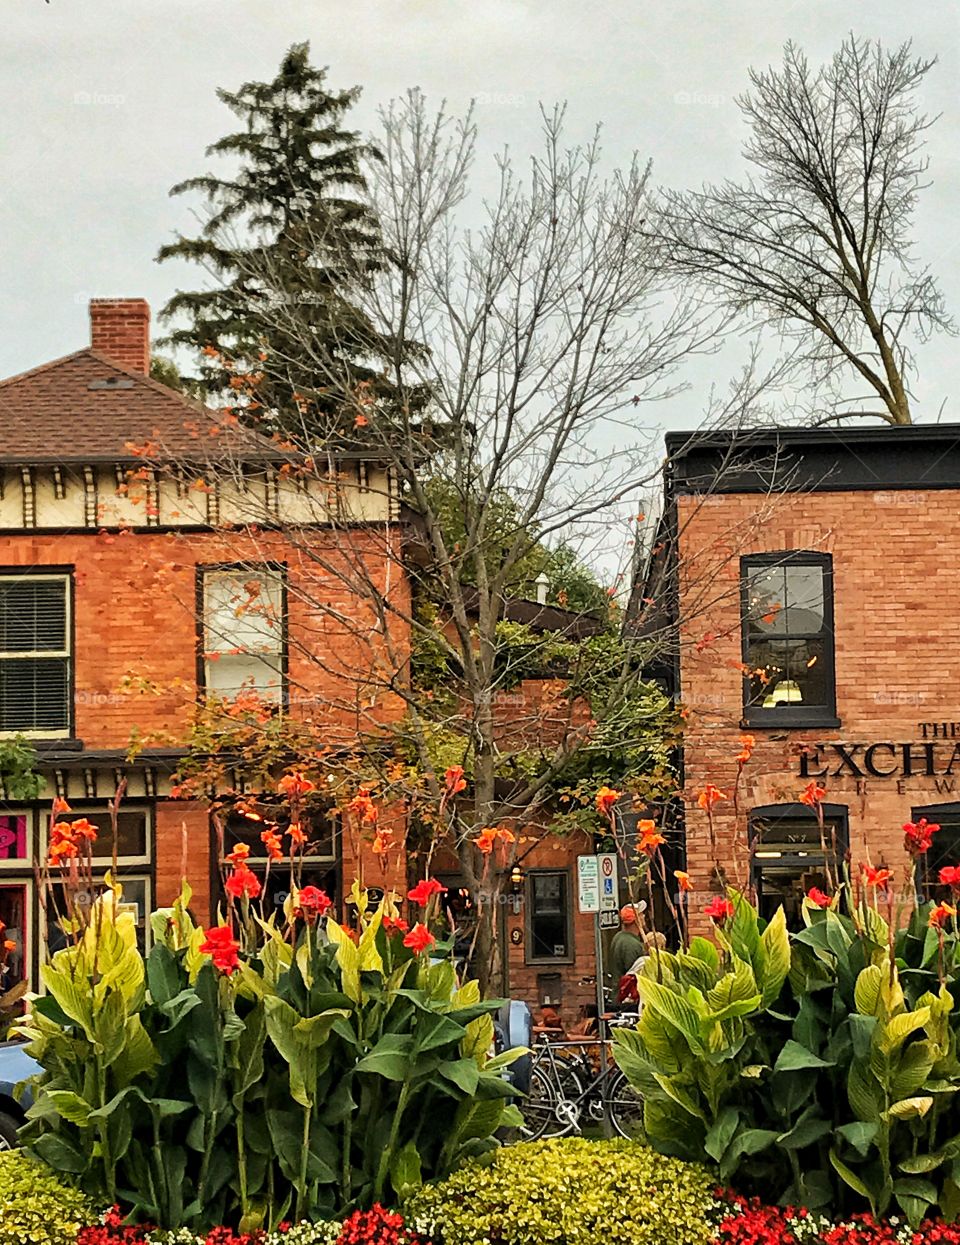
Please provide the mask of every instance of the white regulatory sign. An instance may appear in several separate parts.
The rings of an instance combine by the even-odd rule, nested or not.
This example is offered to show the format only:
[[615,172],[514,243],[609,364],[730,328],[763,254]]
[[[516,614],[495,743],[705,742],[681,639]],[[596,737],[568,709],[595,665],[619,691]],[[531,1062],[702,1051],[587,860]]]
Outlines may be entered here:
[[619,910],[619,894],[617,870],[617,856],[613,853],[605,853],[597,855],[596,860],[598,865],[600,886],[599,912]]
[[580,855],[577,859],[578,899],[578,908],[581,913],[596,913],[601,909],[600,895],[600,877],[599,862],[601,858],[595,855]]

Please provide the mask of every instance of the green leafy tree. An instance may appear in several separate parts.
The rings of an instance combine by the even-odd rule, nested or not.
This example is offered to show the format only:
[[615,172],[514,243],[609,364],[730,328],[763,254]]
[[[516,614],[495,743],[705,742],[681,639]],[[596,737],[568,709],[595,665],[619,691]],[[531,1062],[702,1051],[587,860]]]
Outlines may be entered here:
[[335,418],[341,399],[316,382],[319,360],[343,376],[345,385],[374,399],[384,391],[376,361],[392,354],[393,342],[375,330],[351,293],[384,263],[376,215],[363,200],[362,160],[377,157],[343,122],[360,89],[329,90],[325,71],[310,64],[309,43],[291,46],[272,82],[246,82],[235,92],[219,89],[218,96],[242,122],[242,128],[210,145],[206,154],[233,160],[234,168],[222,176],[209,173],[178,183],[171,194],[201,192],[211,211],[198,238],[181,237],[160,249],[158,260],[182,259],[202,265],[212,279],[204,289],[178,290],[161,314],[176,325],[164,342],[196,352],[201,392],[211,397],[231,396],[247,412],[287,435],[311,434],[319,411]]

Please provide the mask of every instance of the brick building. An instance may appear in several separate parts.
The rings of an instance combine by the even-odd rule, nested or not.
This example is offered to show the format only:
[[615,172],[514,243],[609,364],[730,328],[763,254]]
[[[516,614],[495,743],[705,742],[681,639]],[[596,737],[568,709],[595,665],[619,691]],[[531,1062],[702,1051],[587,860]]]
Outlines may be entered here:
[[[306,721],[332,750],[397,719],[404,706],[387,685],[409,655],[409,591],[398,544],[404,528],[395,482],[385,464],[359,450],[343,451],[327,477],[290,474],[287,452],[150,378],[149,307],[142,299],[93,300],[90,346],[0,383],[0,784],[5,744],[23,734],[37,752],[43,788],[29,801],[0,786],[0,914],[17,946],[12,968],[35,983],[43,945],[35,866],[46,857],[51,799],[58,794],[103,830],[94,850],[100,875],[110,864],[109,805],[122,781],[125,788],[119,823],[119,866],[127,900],[136,904],[145,943],[149,938],[148,911],[175,898],[185,866],[197,918],[207,920],[220,897],[220,874],[207,802],[170,797],[193,707],[208,689],[225,695],[250,686],[290,717]],[[563,997],[565,1011],[592,997],[593,926],[575,906],[575,855],[592,845],[547,838],[525,849],[520,887],[503,904],[501,932],[507,952],[503,988],[534,1003]],[[356,871],[358,845],[329,819],[304,878],[339,896]],[[547,700],[558,695],[557,680],[527,680],[498,706],[505,736],[527,721],[550,724]],[[358,583],[366,576],[394,583],[398,607],[386,633],[362,591],[351,592],[347,563]],[[537,626],[571,627],[574,615],[514,601],[510,616]],[[386,878],[367,861],[366,878],[402,889],[407,862],[395,858]],[[271,874],[268,899],[282,902],[282,882]],[[444,876],[455,892],[461,884],[453,861]],[[230,821],[227,836],[244,836],[243,825]],[[263,847],[251,833],[251,865]],[[259,607],[245,609],[252,591]]]
[[[337,560],[350,557],[374,575],[385,556],[382,528],[398,511],[393,482],[383,465],[358,455],[343,454],[331,479],[290,480],[276,444],[228,422],[149,377],[149,307],[141,300],[96,300],[91,303],[91,346],[0,383],[0,745],[22,734],[38,752],[43,788],[37,801],[0,793],[0,914],[17,946],[12,968],[35,981],[42,943],[34,865],[45,857],[51,799],[58,794],[103,830],[94,848],[98,872],[107,870],[112,849],[108,807],[122,781],[126,785],[119,826],[119,861],[126,899],[136,904],[145,939],[149,937],[146,913],[177,895],[184,861],[198,918],[207,919],[220,889],[206,802],[168,798],[180,752],[149,742],[153,734],[183,739],[198,693],[251,687],[293,716],[307,717],[334,747],[401,712],[400,703],[373,687],[363,695],[363,673],[383,662],[386,641],[336,574]],[[342,872],[353,873],[349,843],[341,844],[332,824],[319,837],[307,878],[337,891]],[[308,527],[312,561],[287,534]],[[328,567],[321,610],[317,602],[317,565]],[[322,522],[323,507],[337,506],[337,529]],[[403,634],[388,637],[393,651],[403,651]],[[257,610],[239,608],[253,594]],[[137,736],[146,741],[129,760]]]
[[[826,887],[828,870],[816,818],[797,797],[812,780],[822,786],[827,835],[841,859],[848,850],[854,872],[863,861],[890,869],[902,895],[910,873],[901,826],[924,817],[942,826],[918,882],[922,890],[934,887],[938,865],[960,859],[960,625],[951,604],[954,584],[960,585],[955,546],[960,540],[960,428],[953,426],[827,430],[777,429],[730,435],[670,434],[664,527],[674,552],[674,618],[680,645],[672,677],[688,716],[683,755],[686,866],[695,885],[690,899],[694,920],[717,885],[716,862],[730,881],[755,885],[763,910],[783,902],[795,921],[801,896],[811,885]],[[696,796],[711,782],[728,796],[714,807],[714,842]],[[753,737],[753,753],[737,775],[743,736]]]

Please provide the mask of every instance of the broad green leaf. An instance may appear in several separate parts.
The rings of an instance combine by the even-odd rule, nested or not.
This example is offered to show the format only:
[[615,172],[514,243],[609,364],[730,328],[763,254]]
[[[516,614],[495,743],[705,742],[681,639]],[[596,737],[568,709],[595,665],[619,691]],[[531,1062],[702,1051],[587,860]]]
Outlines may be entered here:
[[44,1095],[55,1108],[58,1115],[70,1122],[82,1128],[86,1128],[91,1109],[91,1105],[74,1092],[67,1090],[49,1089],[44,1091]]
[[355,1065],[356,1072],[377,1074],[388,1080],[399,1082],[405,1080],[413,1066],[413,1037],[409,1034],[386,1034],[380,1038],[376,1046]]
[[390,1166],[390,1178],[391,1184],[401,1204],[422,1186],[421,1157],[412,1139],[397,1152]]
[[798,1150],[814,1143],[832,1131],[832,1126],[831,1122],[815,1114],[816,1108],[808,1108],[790,1130],[779,1135],[777,1139],[778,1144],[787,1150]]
[[475,1092],[479,1078],[479,1071],[476,1061],[469,1057],[456,1060],[449,1060],[441,1063],[438,1070],[440,1075],[454,1084],[466,1095],[471,1095]]
[[340,971],[343,992],[355,1003],[360,1003],[362,999],[360,980],[360,953],[357,945],[332,917],[328,917],[326,928],[328,939],[336,946],[336,956]]
[[932,1096],[925,1095],[904,1099],[895,1103],[885,1112],[881,1114],[881,1119],[896,1119],[919,1118],[924,1117],[933,1105],[934,1100]]
[[710,1157],[719,1162],[735,1133],[739,1122],[739,1113],[736,1108],[728,1106],[722,1109],[707,1132],[704,1142],[704,1148]]
[[643,1003],[657,1013],[663,1020],[674,1028],[683,1036],[693,1052],[701,1055],[705,1053],[699,1034],[699,1022],[696,1012],[687,1001],[660,984],[642,977],[637,984]]
[[861,1157],[866,1157],[871,1143],[877,1135],[878,1127],[877,1123],[873,1122],[856,1121],[838,1127],[836,1131],[842,1137],[859,1153]]
[[873,1194],[866,1184],[840,1159],[835,1150],[831,1150],[830,1155],[831,1164],[846,1184],[869,1202],[873,1202]]
[[930,1017],[929,1007],[919,1007],[912,1012],[904,1012],[890,1018],[877,1032],[878,1045],[884,1054],[891,1054],[900,1047],[910,1034],[926,1025]]
[[861,1015],[879,1017],[883,1012],[881,990],[883,971],[879,965],[869,965],[858,974],[854,994],[854,999],[857,1010]]
[[762,979],[758,981],[762,995],[761,1006],[766,1008],[772,1005],[779,996],[790,969],[791,960],[789,939],[784,911],[780,906],[761,936],[761,943],[766,952],[766,958]]
[[805,1069],[816,1069],[834,1066],[835,1061],[822,1059],[796,1041],[789,1039],[784,1045],[774,1065],[774,1073],[790,1072]]

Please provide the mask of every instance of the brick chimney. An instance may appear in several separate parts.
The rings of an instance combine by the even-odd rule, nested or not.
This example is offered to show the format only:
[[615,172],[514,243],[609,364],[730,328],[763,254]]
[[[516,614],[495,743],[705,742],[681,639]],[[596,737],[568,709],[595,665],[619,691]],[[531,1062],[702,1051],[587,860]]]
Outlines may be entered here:
[[150,308],[145,299],[90,299],[91,347],[121,367],[146,375],[150,372]]

